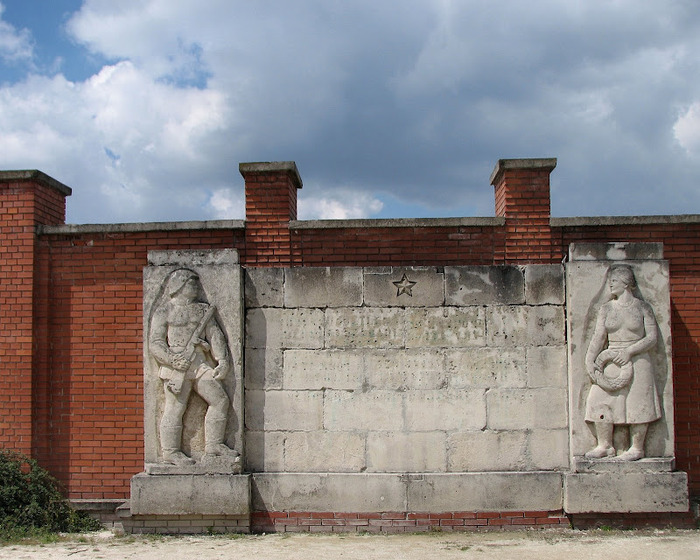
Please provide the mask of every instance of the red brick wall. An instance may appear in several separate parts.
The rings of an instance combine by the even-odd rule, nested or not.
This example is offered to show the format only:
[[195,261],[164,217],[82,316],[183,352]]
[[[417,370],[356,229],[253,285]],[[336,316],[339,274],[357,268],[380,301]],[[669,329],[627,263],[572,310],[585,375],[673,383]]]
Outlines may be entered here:
[[549,227],[548,168],[507,169],[507,190],[495,181],[500,218],[449,221],[419,220],[387,222],[344,223],[340,227],[296,222],[296,190],[302,186],[294,166],[262,167],[241,169],[246,179],[247,217],[246,228],[192,227],[185,229],[151,226],[135,231],[117,227],[59,228],[35,235],[35,224],[58,224],[63,221],[65,193],[41,182],[0,182],[0,313],[4,330],[0,333],[0,359],[5,373],[0,380],[0,445],[33,454],[66,484],[71,498],[128,498],[130,477],[143,468],[142,272],[148,250],[237,248],[245,266],[337,266],[482,265],[535,262],[559,262],[573,241],[662,241],[670,263],[676,416],[677,467],[690,473],[691,494],[700,495],[700,284],[700,220],[668,220],[579,220]]
[[130,477],[143,469],[143,442],[142,277],[148,250],[191,249],[218,249],[242,244],[242,230],[214,230],[156,231],[132,233],[86,233],[71,235],[45,235],[40,238],[39,254],[49,281],[47,289],[42,292],[40,307],[47,311],[47,328],[38,349],[43,357],[45,375],[40,386],[42,398],[34,410],[36,435],[33,455],[67,486],[71,498],[95,499],[128,497]]

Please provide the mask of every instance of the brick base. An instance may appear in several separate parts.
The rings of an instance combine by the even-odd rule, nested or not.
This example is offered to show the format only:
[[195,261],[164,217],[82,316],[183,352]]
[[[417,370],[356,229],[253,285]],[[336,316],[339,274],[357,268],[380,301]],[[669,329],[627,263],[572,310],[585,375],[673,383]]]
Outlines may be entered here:
[[570,523],[568,517],[562,512],[518,512],[457,512],[435,513],[397,512],[371,513],[295,512],[253,512],[251,522],[251,531],[255,533],[290,532],[340,532],[407,533],[427,531],[457,531],[518,529],[527,528],[560,528],[569,527]]
[[600,513],[594,514],[580,514],[570,515],[572,529],[587,529],[605,528],[622,529],[661,528],[692,529],[698,528],[698,523],[691,512],[683,513],[646,513],[604,514]]

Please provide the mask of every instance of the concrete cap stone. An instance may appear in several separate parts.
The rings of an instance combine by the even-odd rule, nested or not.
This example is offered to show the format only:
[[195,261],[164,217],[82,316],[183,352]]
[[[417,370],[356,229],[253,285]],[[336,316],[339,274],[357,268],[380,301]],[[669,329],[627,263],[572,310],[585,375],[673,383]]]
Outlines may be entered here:
[[507,170],[520,169],[544,169],[550,171],[556,167],[557,163],[557,158],[524,158],[522,159],[499,159],[490,177],[490,184],[493,185],[500,179],[501,174]]
[[239,163],[239,171],[243,177],[250,173],[263,173],[286,172],[290,174],[295,182],[297,189],[301,189],[303,185],[298,169],[294,161],[280,161],[276,162],[257,162]]
[[34,181],[56,190],[65,196],[69,196],[73,193],[71,188],[38,170],[11,170],[7,171],[0,171],[0,183],[5,183],[25,181]]

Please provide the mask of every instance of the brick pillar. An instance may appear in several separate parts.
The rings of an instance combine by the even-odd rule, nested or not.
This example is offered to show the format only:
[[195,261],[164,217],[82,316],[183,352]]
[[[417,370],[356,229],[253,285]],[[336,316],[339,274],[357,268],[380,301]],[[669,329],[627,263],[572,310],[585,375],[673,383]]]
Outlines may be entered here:
[[557,162],[555,157],[545,159],[500,159],[495,167],[490,180],[495,189],[496,217],[506,217],[503,263],[548,263],[558,261],[561,256],[553,254],[553,244],[550,222],[550,175]]
[[297,218],[297,190],[303,187],[295,162],[263,162],[261,163],[240,163],[239,169],[245,181],[246,214],[245,251],[245,264],[253,266],[268,267],[278,267],[292,265],[292,252],[289,222]]
[[0,367],[2,371],[0,378],[0,447],[17,450],[26,454],[33,454],[35,411],[46,404],[45,381],[48,377],[46,360],[41,357],[47,345],[40,340],[46,333],[47,302],[38,300],[37,293],[46,295],[48,283],[48,268],[39,257],[36,229],[39,224],[55,225],[65,223],[65,197],[71,194],[71,189],[38,171],[0,171]]

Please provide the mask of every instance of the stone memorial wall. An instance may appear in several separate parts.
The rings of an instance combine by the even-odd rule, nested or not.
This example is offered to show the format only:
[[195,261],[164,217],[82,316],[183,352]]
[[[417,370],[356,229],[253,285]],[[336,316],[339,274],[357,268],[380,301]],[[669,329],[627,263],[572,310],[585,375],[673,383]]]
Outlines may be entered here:
[[697,443],[700,347],[700,217],[554,219],[549,217],[549,175],[557,160],[500,160],[491,177],[496,196],[496,218],[296,222],[296,191],[302,184],[293,162],[240,164],[245,181],[247,221],[79,226],[62,225],[68,188],[38,172],[0,172],[0,247],[6,256],[0,293],[6,305],[0,311],[16,328],[0,336],[0,354],[15,374],[0,393],[0,444],[34,456],[62,481],[75,505],[136,532],[273,531],[405,531],[602,524],[692,525],[689,499],[700,490],[700,447]]

